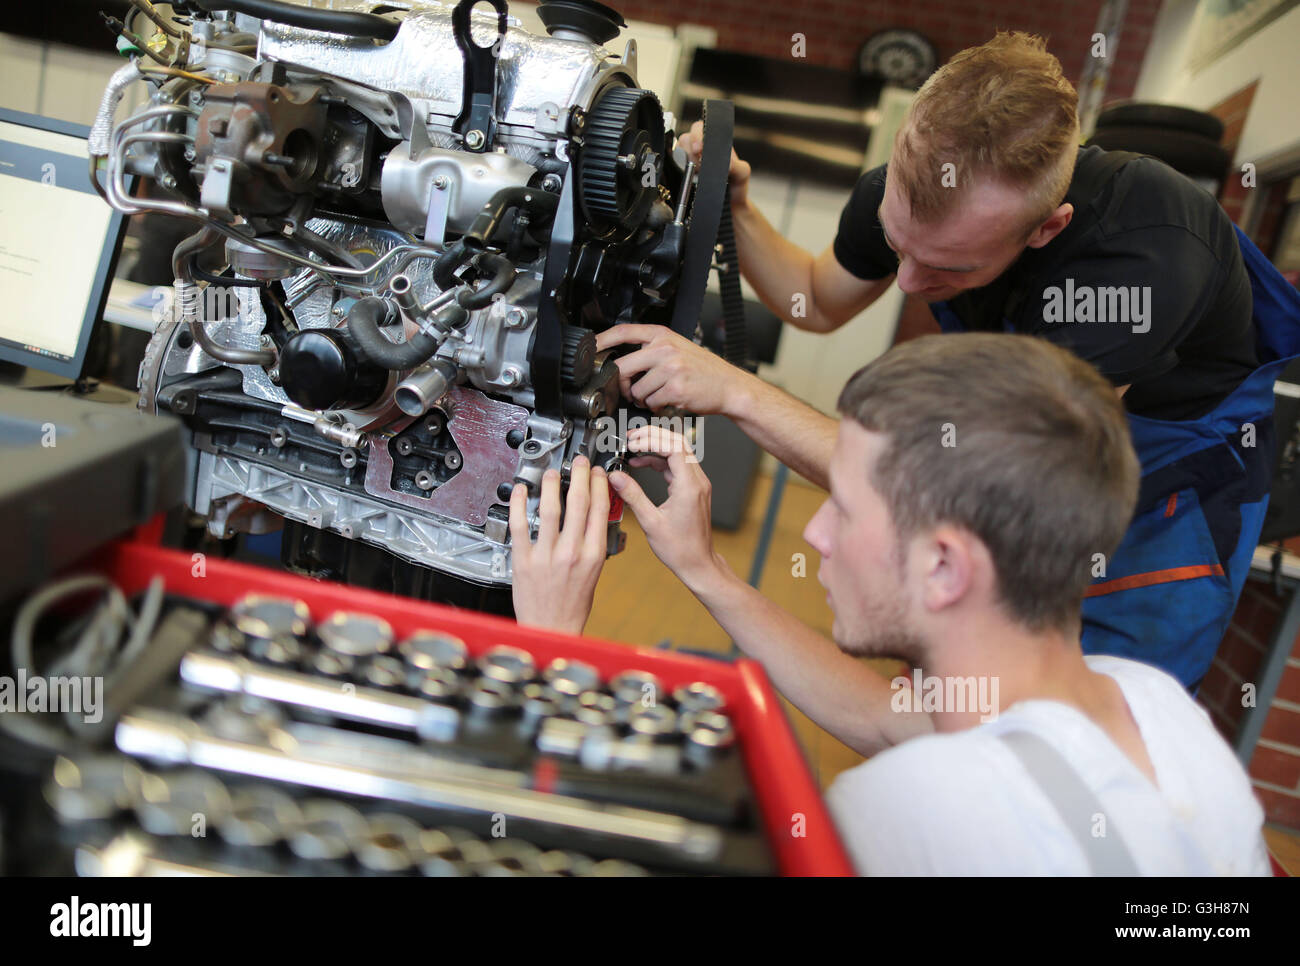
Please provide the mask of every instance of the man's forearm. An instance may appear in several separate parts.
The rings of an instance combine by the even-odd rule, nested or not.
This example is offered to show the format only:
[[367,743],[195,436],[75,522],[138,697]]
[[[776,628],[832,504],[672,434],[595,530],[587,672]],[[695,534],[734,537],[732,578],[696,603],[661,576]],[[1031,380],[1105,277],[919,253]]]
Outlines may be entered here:
[[742,650],[761,663],[778,690],[814,722],[858,753],[868,756],[916,735],[934,731],[929,716],[919,712],[894,711],[890,705],[894,691],[882,677],[743,582],[716,555],[714,560],[698,574],[681,578]]
[[[766,307],[786,322],[803,329],[821,332],[829,331],[835,327],[818,312],[813,296],[813,255],[779,234],[757,207],[749,202],[732,209],[741,272]],[[795,307],[802,304],[802,310],[796,315]]]
[[735,422],[757,444],[798,473],[824,489],[829,489],[829,465],[837,434],[838,422],[756,376],[742,372],[737,377],[735,390],[728,393],[722,412]]

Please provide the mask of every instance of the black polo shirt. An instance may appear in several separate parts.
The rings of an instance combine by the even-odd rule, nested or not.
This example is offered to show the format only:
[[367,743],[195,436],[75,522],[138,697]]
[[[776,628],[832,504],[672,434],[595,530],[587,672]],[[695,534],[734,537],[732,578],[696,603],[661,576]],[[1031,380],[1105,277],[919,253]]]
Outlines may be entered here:
[[[1042,249],[1026,249],[1007,271],[986,286],[962,293],[949,303],[969,330],[1005,331],[1004,317],[1016,332],[1042,336],[1093,363],[1115,386],[1131,385],[1123,400],[1133,414],[1169,420],[1193,419],[1210,411],[1257,367],[1251,290],[1232,224],[1213,196],[1162,162],[1146,156],[1129,156],[1122,163],[1095,146],[1079,150],[1073,181],[1066,199],[1076,209],[1070,225]],[[832,250],[842,267],[861,279],[878,279],[897,272],[898,261],[885,242],[877,214],[884,193],[885,165],[862,174],[843,212]]]

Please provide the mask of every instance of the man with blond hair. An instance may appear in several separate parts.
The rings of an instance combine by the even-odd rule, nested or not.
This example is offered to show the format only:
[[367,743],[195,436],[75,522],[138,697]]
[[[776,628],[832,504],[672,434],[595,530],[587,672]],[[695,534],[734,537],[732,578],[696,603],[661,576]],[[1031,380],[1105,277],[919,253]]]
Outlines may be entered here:
[[[844,210],[833,243],[816,256],[782,238],[748,199],[749,165],[732,155],[731,194],[742,271],[766,305],[792,325],[827,333],[853,318],[893,285],[928,302],[943,331],[1008,332],[1044,338],[1093,364],[1121,398],[1144,472],[1136,510],[1121,546],[1086,560],[1092,579],[1083,607],[1083,651],[1128,656],[1156,664],[1194,690],[1209,667],[1244,583],[1266,508],[1273,463],[1272,382],[1289,357],[1300,351],[1300,323],[1251,309],[1264,276],[1286,302],[1274,271],[1205,191],[1155,158],[1078,146],[1077,95],[1040,37],[1002,32],[987,44],[960,52],[922,86],[897,134],[890,162],[861,176]],[[660,326],[620,325],[598,335],[599,347],[632,346],[618,361],[624,393],[642,405],[726,414],[762,446],[812,481],[826,487],[836,422]],[[932,429],[961,447],[964,411]],[[701,148],[698,127],[682,141],[692,154]]]

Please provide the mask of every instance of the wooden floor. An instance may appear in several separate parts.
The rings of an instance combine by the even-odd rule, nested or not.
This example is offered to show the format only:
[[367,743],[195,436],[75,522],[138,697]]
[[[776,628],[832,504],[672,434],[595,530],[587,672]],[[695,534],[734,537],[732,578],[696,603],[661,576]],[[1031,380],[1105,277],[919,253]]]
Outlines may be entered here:
[[[681,583],[655,558],[629,510],[623,523],[628,536],[625,553],[610,559],[598,588],[586,634],[642,646],[656,646],[667,642],[675,649],[726,653],[732,648],[729,638]],[[824,492],[792,480],[786,488],[760,587],[764,594],[814,628],[830,636],[832,616],[816,578],[819,556],[802,540],[802,529],[824,500]],[[785,702],[785,707],[812,771],[823,789],[840,773],[864,760]],[[758,476],[741,528],[733,532],[715,531],[715,547],[741,577],[748,577],[771,487],[770,477]],[[1264,832],[1271,851],[1293,875],[1300,875],[1300,834],[1269,826]],[[887,676],[897,675],[904,665],[891,661],[866,661]],[[795,554],[804,554],[802,569]]]

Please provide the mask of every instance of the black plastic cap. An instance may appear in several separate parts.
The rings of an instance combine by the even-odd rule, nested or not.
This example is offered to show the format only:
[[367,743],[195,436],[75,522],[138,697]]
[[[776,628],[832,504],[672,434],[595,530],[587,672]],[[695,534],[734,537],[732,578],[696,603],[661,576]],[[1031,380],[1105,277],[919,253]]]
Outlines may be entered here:
[[544,0],[537,8],[537,14],[551,35],[558,29],[573,30],[588,37],[595,43],[603,45],[618,36],[620,29],[627,26],[622,16],[615,10],[594,0]]

